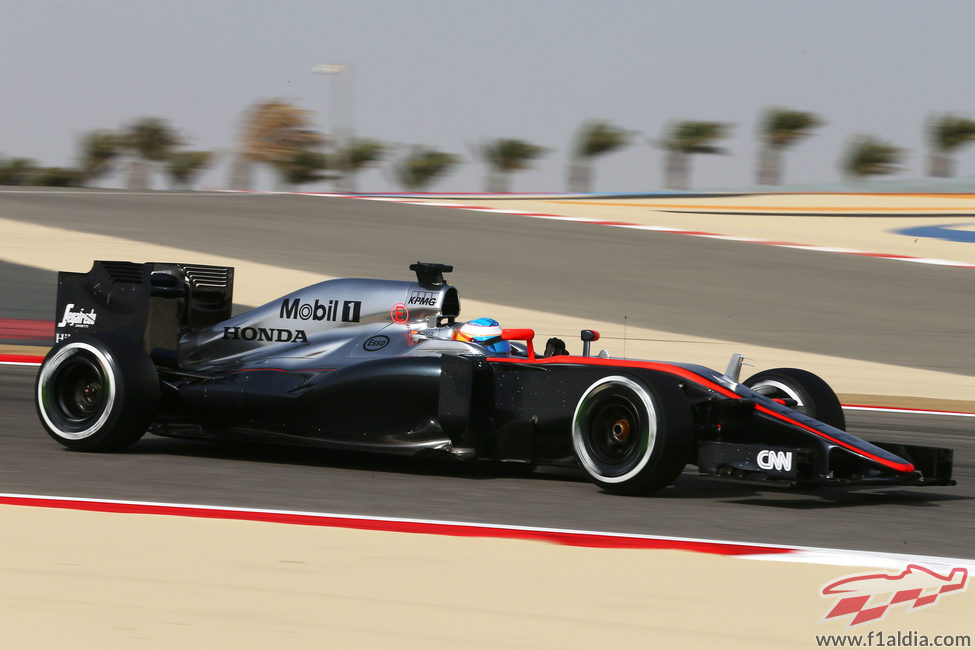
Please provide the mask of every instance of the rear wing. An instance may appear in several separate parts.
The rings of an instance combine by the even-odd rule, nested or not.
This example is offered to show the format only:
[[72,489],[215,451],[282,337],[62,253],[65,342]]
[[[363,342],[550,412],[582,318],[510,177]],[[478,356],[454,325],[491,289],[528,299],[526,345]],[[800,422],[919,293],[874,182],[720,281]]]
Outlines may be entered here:
[[55,343],[77,334],[110,334],[131,339],[148,351],[154,348],[175,349],[179,337],[184,331],[214,324],[231,317],[234,268],[230,267],[174,263],[136,263],[125,261],[95,261],[88,273],[58,272],[58,294],[55,318]]

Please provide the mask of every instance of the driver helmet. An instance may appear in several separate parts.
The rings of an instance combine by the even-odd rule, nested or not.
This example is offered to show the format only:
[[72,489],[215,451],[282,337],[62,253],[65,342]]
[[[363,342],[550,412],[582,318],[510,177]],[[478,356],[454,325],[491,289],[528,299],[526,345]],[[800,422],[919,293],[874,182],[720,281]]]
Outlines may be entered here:
[[511,348],[509,341],[501,339],[502,329],[498,321],[491,318],[478,318],[462,324],[454,333],[454,339],[476,344],[495,354],[510,354]]

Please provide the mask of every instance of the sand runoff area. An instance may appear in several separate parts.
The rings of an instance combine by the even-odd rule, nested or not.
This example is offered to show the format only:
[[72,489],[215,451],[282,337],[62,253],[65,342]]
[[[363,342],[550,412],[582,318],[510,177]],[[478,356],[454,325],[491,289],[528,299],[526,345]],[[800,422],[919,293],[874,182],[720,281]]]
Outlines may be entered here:
[[865,567],[767,562],[689,552],[579,548],[532,541],[461,538],[391,532],[372,532],[294,525],[0,506],[0,631],[8,648],[468,648],[584,648],[629,647],[814,648],[816,635],[911,630],[924,634],[971,634],[975,592],[955,594],[922,611],[907,613],[903,606],[891,609],[883,623],[852,629],[843,621],[819,622],[833,603],[818,594],[821,586]]
[[[589,549],[518,540],[460,538],[250,522],[0,506],[0,637],[8,648],[561,648],[650,647],[815,648],[817,634],[915,631],[920,634],[972,634],[973,590],[941,599],[936,606],[912,613],[895,607],[881,624],[851,629],[842,622],[818,623],[831,604],[819,595],[820,586],[864,567],[759,561],[682,551]],[[975,197],[784,195],[685,199],[470,201],[506,209],[635,222],[826,246],[975,262],[975,246],[925,238],[912,241],[887,231],[913,223],[910,212],[973,212]],[[896,386],[908,378],[920,397],[948,397],[953,405],[972,405],[975,378],[812,355],[632,327],[628,357],[693,359],[720,368],[732,352],[746,352],[758,368],[780,365],[809,366],[828,376],[840,393],[896,397]],[[182,259],[237,266],[237,302],[257,304],[277,296],[285,288],[327,279],[314,274],[114,238],[0,220],[4,240],[0,255],[6,261],[48,269],[88,270],[92,258]],[[465,310],[497,314],[507,322],[534,322],[539,336],[565,335],[593,325],[608,338],[622,335],[612,323],[580,323],[569,317],[465,301]],[[881,217],[751,215],[759,209],[786,213],[797,207],[818,212],[897,213]]]
[[[755,194],[726,196],[677,198],[673,197],[616,198],[602,197],[575,199],[556,198],[496,199],[441,199],[448,203],[567,216],[582,219],[598,219],[706,232],[771,241],[826,247],[839,247],[869,252],[948,260],[975,265],[975,195],[907,194],[890,195],[872,194]],[[958,239],[958,233],[967,233],[968,242],[897,234],[898,230],[934,225],[950,225],[944,235]]]

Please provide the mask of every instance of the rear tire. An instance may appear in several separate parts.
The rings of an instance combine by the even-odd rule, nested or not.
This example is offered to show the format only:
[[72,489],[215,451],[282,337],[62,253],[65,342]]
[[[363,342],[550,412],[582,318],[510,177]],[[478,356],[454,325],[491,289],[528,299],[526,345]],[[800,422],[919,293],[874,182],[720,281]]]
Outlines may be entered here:
[[35,386],[35,405],[42,424],[51,437],[69,449],[83,451],[113,451],[125,448],[142,437],[156,413],[159,397],[158,375],[155,366],[142,348],[126,338],[78,336],[61,341],[50,350],[40,368]]
[[651,493],[670,485],[680,474],[690,457],[693,443],[693,419],[690,406],[681,390],[668,379],[648,375],[640,378],[616,375],[604,377],[593,383],[580,398],[573,417],[572,430],[573,445],[578,461],[593,482],[607,492],[628,495]]
[[761,372],[747,379],[743,385],[772,399],[787,399],[795,401],[794,410],[841,430],[846,428],[845,417],[841,404],[831,387],[822,379],[816,375],[805,370],[793,368],[778,368]]

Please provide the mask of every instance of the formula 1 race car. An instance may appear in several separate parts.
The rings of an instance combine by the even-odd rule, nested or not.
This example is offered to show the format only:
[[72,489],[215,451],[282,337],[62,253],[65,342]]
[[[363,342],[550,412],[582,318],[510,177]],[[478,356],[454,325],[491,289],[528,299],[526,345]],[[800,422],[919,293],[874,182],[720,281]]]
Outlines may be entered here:
[[338,279],[318,283],[231,318],[233,268],[187,264],[98,261],[89,273],[59,273],[56,341],[39,370],[35,390],[37,410],[45,430],[66,448],[88,451],[119,450],[149,432],[166,436],[256,440],[400,454],[435,454],[463,460],[517,461],[537,465],[578,465],[601,489],[620,494],[648,493],[670,485],[688,464],[696,465],[702,475],[792,487],[853,484],[926,486],[952,484],[952,450],[934,447],[866,442],[846,432],[843,410],[825,381],[807,371],[789,368],[769,370],[740,382],[741,355],[734,355],[725,372],[687,363],[628,360],[589,354],[598,332],[582,330],[582,355],[568,355],[563,340],[549,339],[544,354],[536,353],[532,329],[505,329],[479,318],[483,336],[464,335],[458,291],[443,279],[450,266],[430,263],[411,264],[417,281]]

